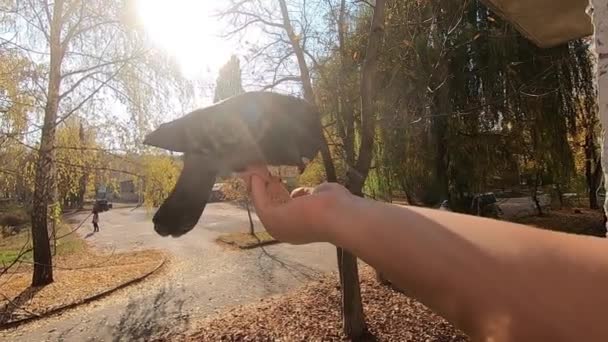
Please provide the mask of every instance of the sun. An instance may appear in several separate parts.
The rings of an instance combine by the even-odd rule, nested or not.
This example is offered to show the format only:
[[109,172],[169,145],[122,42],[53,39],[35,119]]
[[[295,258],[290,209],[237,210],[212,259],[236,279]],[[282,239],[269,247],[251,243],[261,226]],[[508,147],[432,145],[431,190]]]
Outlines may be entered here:
[[140,20],[153,41],[164,49],[178,61],[185,76],[191,78],[200,78],[216,73],[220,66],[228,60],[233,50],[226,41],[220,38],[222,26],[214,14],[223,1],[211,0],[137,0],[137,13]]

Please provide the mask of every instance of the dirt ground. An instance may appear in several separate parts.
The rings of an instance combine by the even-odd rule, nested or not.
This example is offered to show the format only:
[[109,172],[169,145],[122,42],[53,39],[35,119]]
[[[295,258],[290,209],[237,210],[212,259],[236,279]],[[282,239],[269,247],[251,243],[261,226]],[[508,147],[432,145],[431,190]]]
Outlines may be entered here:
[[[286,295],[262,300],[258,303],[236,308],[214,317],[197,323],[194,327],[195,333],[177,335],[172,332],[160,337],[161,341],[179,340],[198,341],[342,341],[344,337],[341,332],[340,304],[340,294],[335,273]],[[467,337],[443,319],[418,302],[379,284],[372,269],[366,266],[361,271],[361,288],[366,320],[369,330],[367,341],[468,341]]]
[[[169,329],[176,331],[189,331],[190,322],[196,322],[236,306],[256,302],[260,299],[294,290],[336,269],[335,248],[328,244],[314,244],[303,246],[279,244],[250,249],[225,248],[215,241],[220,235],[248,231],[249,223],[246,211],[227,203],[209,203],[199,224],[183,238],[163,238],[154,232],[151,219],[153,213],[143,209],[113,209],[100,215],[100,233],[91,234],[90,218],[77,233],[96,250],[105,253],[119,253],[150,249],[158,249],[171,255],[171,262],[158,273],[142,282],[118,291],[112,295],[53,316],[0,332],[0,340],[17,341],[148,341],[159,332]],[[76,213],[70,222],[77,226],[89,213]],[[259,221],[254,215],[255,229],[261,228]]]
[[603,224],[603,214],[598,210],[594,210],[583,208],[566,208],[558,210],[552,210],[541,216],[531,216],[515,219],[512,221],[545,229],[569,233],[604,237],[606,233],[606,229]]
[[0,281],[0,327],[6,324],[35,316],[43,315],[57,308],[81,302],[86,299],[117,287],[146,274],[158,267],[165,257],[163,253],[158,251],[143,251],[127,253],[118,253],[98,254],[88,249],[77,253],[56,258],[53,283],[43,287],[30,287],[31,281],[31,264],[22,264],[3,275]]

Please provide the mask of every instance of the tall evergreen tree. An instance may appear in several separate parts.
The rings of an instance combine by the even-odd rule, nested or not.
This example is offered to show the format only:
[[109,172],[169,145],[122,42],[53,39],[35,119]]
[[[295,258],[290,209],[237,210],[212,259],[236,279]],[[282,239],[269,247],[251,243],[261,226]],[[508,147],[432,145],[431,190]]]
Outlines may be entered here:
[[230,59],[219,71],[219,75],[217,79],[214,98],[214,103],[218,102],[227,98],[233,96],[243,93],[241,73],[240,62],[237,56],[232,55]]

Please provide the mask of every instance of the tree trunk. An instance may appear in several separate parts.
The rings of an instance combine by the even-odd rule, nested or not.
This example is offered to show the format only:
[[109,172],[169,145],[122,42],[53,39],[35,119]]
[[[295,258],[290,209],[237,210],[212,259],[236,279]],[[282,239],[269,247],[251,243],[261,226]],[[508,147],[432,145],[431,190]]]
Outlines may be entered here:
[[597,156],[597,159],[595,163],[595,169],[593,172],[593,182],[592,186],[593,192],[593,199],[594,197],[596,203],[596,207],[592,209],[599,209],[599,201],[597,197],[597,193],[600,188],[602,185],[603,174],[601,156]]
[[537,210],[538,217],[543,215],[542,207],[540,203],[540,201],[538,197],[538,188],[540,180],[540,176],[539,172],[537,172],[534,178],[534,182],[531,193],[531,197]]
[[563,192],[560,184],[558,183],[556,183],[556,188],[555,186],[557,196],[558,196],[559,207],[560,209],[564,207],[564,201]]
[[356,167],[358,174],[351,180],[355,194],[360,195],[366,178],[369,172],[373,155],[373,150],[375,134],[376,120],[374,104],[377,70],[378,66],[379,52],[384,35],[384,18],[385,0],[378,0],[375,4],[365,58],[361,72],[361,82],[360,86],[361,104],[361,139]]
[[[360,291],[356,256],[338,247],[336,251],[342,295],[342,303],[343,325],[344,333],[350,338],[355,340],[361,338],[366,330],[364,321]],[[314,95],[310,76],[310,72],[306,62],[304,52],[293,30],[285,0],[279,0],[282,15],[284,28],[288,35],[292,47],[297,58],[305,99],[312,104],[316,103]],[[335,169],[327,142],[326,141],[321,150],[326,174],[326,178],[328,182],[336,182],[337,180]]]
[[[374,103],[379,50],[384,36],[384,20],[385,0],[378,0],[375,5],[366,52],[366,56],[362,66],[360,90],[361,100],[361,142],[359,148],[355,169],[348,167],[346,187],[355,195],[363,197],[363,189],[365,181],[369,172],[373,155],[373,150],[375,135],[376,120]],[[356,282],[357,286],[343,289],[344,331],[347,336],[355,338],[360,338],[367,332],[360,297],[360,291],[358,275],[357,259],[348,252],[342,253],[343,283]],[[350,315],[350,322],[346,321]],[[376,275],[381,278],[381,274]]]
[[249,231],[250,235],[255,236],[254,224],[253,222],[249,201],[247,198],[246,202],[246,206],[249,222]]
[[312,104],[315,104],[314,94],[310,75],[310,71],[306,62],[304,51],[300,45],[300,42],[294,31],[290,20],[286,2],[285,0],[279,0],[280,7],[283,21],[283,26],[288,36],[297,59],[304,92],[304,98]]
[[53,276],[52,259],[49,241],[48,220],[48,207],[51,203],[55,186],[55,179],[53,163],[57,113],[59,106],[59,95],[61,80],[61,67],[63,56],[63,51],[60,38],[62,22],[63,0],[56,0],[53,5],[53,16],[50,31],[50,69],[43,127],[42,128],[39,155],[36,170],[32,217],[32,234],[34,267],[32,281],[32,286],[43,286],[53,282]]
[[[608,35],[608,0],[591,0],[594,9],[592,17],[595,29],[594,42],[594,49],[597,57],[596,70],[596,79],[598,92],[599,116],[603,128],[602,133],[602,149],[601,162],[605,180],[608,180],[608,42],[605,40]],[[604,207],[604,212],[608,213],[608,196],[606,196]]]
[[437,192],[439,203],[449,199],[448,160],[448,148],[447,144],[448,122],[448,118],[447,114],[451,113],[451,109],[449,86],[449,82],[442,81],[448,77],[448,68],[447,61],[439,61],[440,64],[438,68],[437,76],[438,82],[443,82],[435,92],[436,91],[433,107],[434,110],[431,122],[431,127],[432,141],[435,145],[435,167],[434,172]]
[[[355,173],[350,166],[347,188],[356,195],[362,196],[362,189],[371,164],[373,150],[375,119],[373,109],[374,80],[378,61],[378,51],[384,34],[384,16],[385,0],[377,0],[375,6],[370,33],[366,59],[362,71],[361,92],[362,128],[363,126],[362,140],[359,152],[359,159],[356,164]],[[343,326],[346,336],[354,340],[362,339],[366,331],[366,327],[363,314],[358,275],[357,258],[347,251],[337,248],[337,254],[342,292]],[[309,69],[305,59],[305,55],[298,38],[293,30],[285,0],[279,0],[284,27],[298,61],[305,99],[311,103],[316,103],[314,96]],[[323,158],[328,181],[336,181],[335,172],[329,149],[327,145],[321,151]],[[341,12],[346,8],[341,5]]]
[[590,209],[599,209],[599,202],[597,196],[596,191],[591,188],[589,188],[589,205]]
[[340,5],[337,25],[340,59],[340,74],[337,79],[338,89],[338,101],[339,105],[337,122],[340,135],[343,143],[347,167],[354,167],[355,161],[355,129],[353,104],[345,93],[344,79],[350,72],[352,65],[352,61],[346,50],[346,29],[348,25],[346,22],[346,0],[341,0]]

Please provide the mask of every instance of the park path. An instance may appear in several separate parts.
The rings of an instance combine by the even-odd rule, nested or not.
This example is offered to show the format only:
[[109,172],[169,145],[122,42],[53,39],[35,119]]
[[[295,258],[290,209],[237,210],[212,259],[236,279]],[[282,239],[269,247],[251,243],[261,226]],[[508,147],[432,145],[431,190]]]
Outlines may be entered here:
[[[0,332],[0,340],[26,341],[141,341],[168,328],[185,331],[193,321],[237,305],[258,301],[262,298],[288,291],[335,270],[335,249],[327,244],[315,244],[300,246],[281,244],[245,251],[228,249],[215,243],[215,239],[220,233],[246,230],[248,226],[247,213],[242,209],[227,203],[213,203],[208,206],[197,227],[181,238],[160,237],[154,232],[151,222],[151,214],[144,209],[114,209],[100,215],[101,233],[92,234],[89,222],[78,232],[97,248],[117,252],[153,248],[166,250],[171,256],[169,264],[161,273],[140,284],[129,287],[108,297],[53,317],[33,322],[11,330]],[[70,220],[75,223],[84,219],[88,213],[73,215]],[[256,226],[262,227],[256,216]]]

